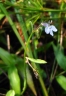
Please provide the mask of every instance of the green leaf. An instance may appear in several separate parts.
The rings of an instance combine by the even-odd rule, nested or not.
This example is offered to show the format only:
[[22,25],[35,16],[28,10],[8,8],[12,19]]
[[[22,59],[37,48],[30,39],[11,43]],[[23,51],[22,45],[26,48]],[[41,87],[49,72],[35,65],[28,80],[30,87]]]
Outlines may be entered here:
[[[25,73],[24,62],[20,63],[17,65],[17,67],[18,68],[21,78],[23,78],[25,82],[27,78],[27,84],[35,96],[37,96],[37,94],[33,80],[31,73],[28,67],[26,67],[26,76],[25,78]],[[26,86],[27,85],[23,86],[26,87]]]
[[5,16],[0,9],[0,20]]
[[20,87],[20,79],[17,68],[14,66],[13,66],[9,68],[8,71],[8,76],[10,83],[11,88],[16,92],[14,93],[20,95],[21,90]]
[[63,50],[60,49],[60,45],[56,46],[53,44],[52,43],[53,46],[55,57],[59,66],[66,71],[66,56],[64,56]]
[[[7,71],[9,67],[8,66],[4,64],[5,63],[0,60],[0,75],[4,72],[8,72]],[[3,71],[3,70],[4,70],[5,71]]]
[[62,75],[60,75],[56,77],[56,79],[59,85],[66,91],[66,77]]
[[0,57],[4,62],[6,65],[12,65],[16,64],[16,60],[12,57],[14,56],[11,56],[11,54],[3,49],[4,48],[0,48]]
[[13,90],[9,90],[6,94],[6,96],[15,96],[15,91]]
[[0,21],[4,16],[4,14],[0,14]]
[[10,24],[13,30],[17,37],[24,49],[25,49],[24,43],[23,43],[22,39],[21,39],[19,34],[17,30],[15,25],[9,15],[9,14],[5,8],[3,3],[0,3],[0,8],[6,17],[7,17]]
[[29,60],[32,62],[40,64],[43,64],[48,63],[44,60],[38,59],[35,59],[27,57],[25,58]]

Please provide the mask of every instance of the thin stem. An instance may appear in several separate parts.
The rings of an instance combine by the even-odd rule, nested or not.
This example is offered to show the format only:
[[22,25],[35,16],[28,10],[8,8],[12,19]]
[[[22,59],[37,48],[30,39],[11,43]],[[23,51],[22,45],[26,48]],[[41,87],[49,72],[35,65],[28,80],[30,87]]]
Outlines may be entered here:
[[[38,7],[38,8],[34,6],[33,8],[29,7],[25,7],[18,5],[18,2],[17,4],[13,3],[9,2],[11,1],[6,1],[5,4],[10,6],[13,7],[24,10],[32,11],[33,13],[33,11],[46,12],[66,12],[66,9],[56,9],[46,8],[45,6],[45,8],[41,6],[42,7]],[[14,0],[12,0],[12,1],[13,1]]]
[[7,35],[7,48],[10,53],[10,37],[8,33]]
[[[16,27],[9,16],[9,15],[2,3],[0,3],[0,7],[3,12],[8,19],[9,22],[11,26],[14,31],[14,32],[18,38],[25,51],[28,56],[33,58],[33,55],[31,49],[29,45],[27,47],[28,50],[26,50],[25,45],[21,38],[20,37],[20,36],[16,28]],[[25,24],[22,17],[18,14],[19,17],[18,18],[19,21],[24,34],[24,36],[27,43],[28,38],[26,34],[27,34],[27,30],[26,29]],[[44,96],[48,96],[48,92],[47,91],[43,80],[42,79],[41,75],[39,74],[39,79],[42,89],[42,91]],[[32,63],[33,67],[38,69],[38,66],[36,64]],[[40,74],[40,70],[38,70],[38,74],[39,72]],[[25,37],[25,35],[26,35],[26,36]]]
[[27,80],[26,69],[25,59],[25,55],[26,55],[24,51],[24,81],[23,88],[21,94],[22,96],[24,92],[25,92],[27,84]]

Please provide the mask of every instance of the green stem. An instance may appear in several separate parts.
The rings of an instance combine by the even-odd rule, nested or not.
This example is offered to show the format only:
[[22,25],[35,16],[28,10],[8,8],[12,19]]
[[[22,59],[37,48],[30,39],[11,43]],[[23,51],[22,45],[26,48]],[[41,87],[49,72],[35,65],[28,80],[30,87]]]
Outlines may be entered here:
[[[43,94],[44,96],[48,96],[48,94],[45,85],[42,79],[41,75],[39,75],[39,80],[42,88]],[[29,51],[27,54],[30,57],[33,58],[32,51],[31,51],[30,45],[28,43],[26,47],[29,49]],[[23,31],[24,34],[24,36],[27,36],[27,38],[25,37],[26,42],[29,41],[30,38],[29,39],[27,39],[28,38],[26,30]],[[25,25],[22,25],[22,24],[24,24],[23,20],[21,19],[21,28],[22,28],[22,30],[23,30],[23,28],[26,29]],[[34,68],[37,68],[38,69],[35,63],[32,63],[32,64]],[[33,35],[31,34],[30,37]],[[38,70],[38,73],[39,73],[39,70]],[[20,16],[19,16],[20,17]],[[22,17],[21,18],[22,18]]]
[[26,70],[26,66],[25,59],[25,55],[26,55],[24,51],[24,83],[23,88],[21,94],[22,96],[23,94],[24,93],[26,89],[27,81]]
[[39,79],[41,86],[43,94],[43,96],[49,96],[47,91],[43,80],[42,79],[41,75],[39,75]]
[[[66,12],[66,9],[61,10],[63,9],[54,9],[43,7],[41,5],[41,9],[40,7],[36,8],[38,7],[31,7],[33,8],[29,7],[23,8],[24,7],[17,4],[9,2],[11,1],[6,1],[5,4],[10,6],[13,7],[24,10],[30,11],[34,12],[32,11],[43,12]],[[10,0],[12,1],[14,0]]]
[[[9,16],[9,15],[4,6],[1,2],[0,4],[0,8],[8,19],[9,22],[17,37],[24,49],[26,53],[29,57],[33,58],[32,52],[29,44],[28,46],[27,46],[29,51],[27,53],[27,51],[25,47],[25,45],[20,37],[20,36],[16,28],[16,27]],[[28,38],[27,31],[25,25],[25,24],[22,17],[18,14],[18,21],[19,21],[22,28],[23,33],[26,41],[27,43]],[[44,96],[48,96],[48,92],[47,91],[44,83],[42,79],[41,75],[39,75],[39,81],[42,88],[42,91]],[[33,67],[38,69],[38,68],[36,64],[32,63]],[[38,73],[40,73],[39,70],[38,71]],[[25,37],[25,35],[26,35],[26,36]]]

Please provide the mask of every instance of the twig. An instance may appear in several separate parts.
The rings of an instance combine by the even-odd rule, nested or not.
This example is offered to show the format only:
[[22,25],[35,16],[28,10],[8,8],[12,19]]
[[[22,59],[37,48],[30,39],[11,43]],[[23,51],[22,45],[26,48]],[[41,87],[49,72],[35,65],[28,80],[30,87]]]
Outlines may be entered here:
[[5,96],[5,94],[0,93],[0,96]]
[[7,35],[7,48],[10,53],[10,38],[8,33]]
[[38,78],[38,73],[35,68],[31,65],[27,57],[26,58],[26,62],[32,69],[34,73],[36,78]]
[[61,31],[60,42],[60,48],[62,48],[63,36],[63,20],[61,26]]

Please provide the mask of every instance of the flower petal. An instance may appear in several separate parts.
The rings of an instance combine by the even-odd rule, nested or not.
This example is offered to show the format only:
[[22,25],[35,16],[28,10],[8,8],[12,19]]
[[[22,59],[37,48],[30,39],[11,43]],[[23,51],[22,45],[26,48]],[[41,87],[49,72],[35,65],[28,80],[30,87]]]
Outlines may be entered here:
[[52,31],[57,32],[57,28],[53,25],[49,26],[52,28]]
[[45,27],[45,33],[47,34],[51,34],[49,35],[53,36],[53,32],[57,32],[57,28],[53,25],[50,25],[50,22],[46,23],[45,21],[45,23],[41,23],[41,25]]
[[47,27],[50,25],[47,23],[41,23],[42,26]]
[[50,31],[49,27],[45,27],[45,33],[48,34],[50,33]]
[[54,31],[50,30],[50,35],[53,36],[53,32]]

